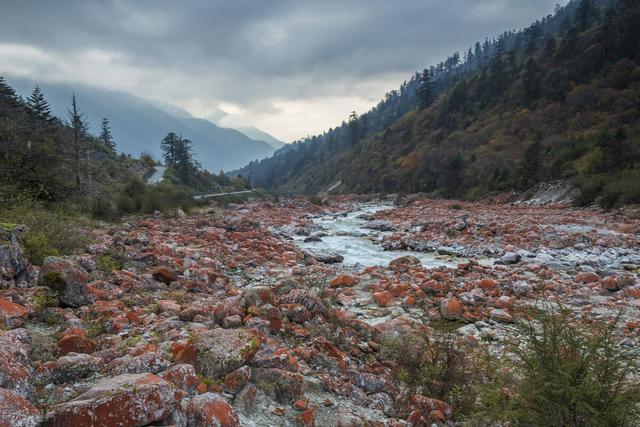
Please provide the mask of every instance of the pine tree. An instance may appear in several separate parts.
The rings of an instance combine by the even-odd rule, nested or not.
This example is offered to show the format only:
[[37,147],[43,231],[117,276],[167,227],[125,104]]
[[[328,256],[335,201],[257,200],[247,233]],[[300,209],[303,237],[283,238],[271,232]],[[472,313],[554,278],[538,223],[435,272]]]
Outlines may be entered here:
[[103,118],[101,124],[101,132],[99,138],[102,142],[114,152],[116,152],[116,145],[114,140],[110,131],[109,121],[107,118]]
[[28,107],[31,111],[35,118],[44,122],[52,120],[52,117],[50,111],[50,107],[38,85],[36,85],[31,95],[27,99],[26,103]]
[[522,164],[521,173],[523,189],[529,187],[538,183],[540,178],[543,157],[543,146],[539,141],[535,141],[525,149]]
[[170,167],[174,167],[176,163],[176,159],[177,155],[178,145],[180,138],[173,132],[169,132],[165,138],[161,141],[161,147],[162,155],[165,161],[166,166]]
[[592,0],[582,0],[576,12],[576,21],[582,31],[586,30],[591,22],[593,18],[597,16],[597,10],[596,10]]
[[80,160],[84,150],[84,146],[88,133],[89,126],[86,120],[85,114],[78,109],[75,94],[72,94],[71,107],[68,111],[69,126],[73,129],[73,168],[76,187],[76,191],[79,192],[81,183],[80,180]]
[[417,90],[417,94],[419,98],[419,109],[425,109],[432,103],[434,98],[433,93],[431,75],[429,69],[425,68],[421,74],[419,82],[419,86]]
[[14,89],[8,84],[3,76],[0,76],[0,96],[5,98],[9,100],[14,104],[17,103],[18,97]]

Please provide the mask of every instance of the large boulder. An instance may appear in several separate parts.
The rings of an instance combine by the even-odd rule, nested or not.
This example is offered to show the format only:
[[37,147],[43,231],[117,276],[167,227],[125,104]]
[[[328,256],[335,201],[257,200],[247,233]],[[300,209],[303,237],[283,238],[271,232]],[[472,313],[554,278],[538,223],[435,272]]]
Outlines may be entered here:
[[25,226],[10,224],[0,224],[0,279],[18,282],[28,280],[28,273],[29,263],[25,256],[22,248],[19,243],[19,236],[27,231]]
[[261,343],[260,339],[252,333],[241,329],[223,329],[219,328],[194,334],[185,347],[177,356],[178,360],[182,362],[193,363],[197,372],[211,378],[219,378],[239,368],[251,360],[259,348]]
[[394,231],[395,227],[391,223],[381,220],[373,220],[363,225],[363,228],[368,229],[385,232],[388,231]]
[[26,319],[27,319],[29,312],[24,306],[14,303],[10,299],[6,298],[0,298],[0,320],[6,327],[11,328],[15,328],[23,326]]
[[16,348],[8,347],[0,348],[0,387],[14,391],[25,398],[30,399],[34,396],[35,391],[33,383],[32,369],[28,359],[21,357],[19,353],[16,353]]
[[79,380],[100,371],[104,365],[104,361],[100,358],[92,356],[88,354],[80,353],[69,353],[54,361],[45,363],[41,369],[46,373],[49,379],[55,383],[62,383]]
[[40,411],[28,401],[21,396],[12,391],[0,388],[0,426],[5,427],[36,427],[41,425],[41,419]]
[[72,400],[52,407],[45,422],[46,426],[57,427],[80,426],[143,426],[169,417],[177,405],[174,394],[174,388],[169,382],[155,375],[148,374],[126,374],[104,380],[94,385],[84,393]]
[[306,253],[306,257],[322,263],[329,264],[341,263],[345,260],[343,256],[332,252],[323,252],[309,251]]
[[237,427],[240,425],[238,416],[232,407],[225,398],[218,394],[209,392],[193,397],[190,401],[187,408],[188,426],[191,427]]
[[59,257],[47,257],[44,262],[40,271],[40,278],[41,284],[50,288],[58,293],[60,302],[71,307],[79,307],[93,303],[94,299],[87,287],[87,282],[90,275],[82,267],[78,266],[67,260]]
[[418,268],[422,266],[420,259],[416,257],[411,255],[406,255],[408,256],[404,256],[396,258],[389,263],[389,268],[393,270],[402,271],[408,269],[414,268]]

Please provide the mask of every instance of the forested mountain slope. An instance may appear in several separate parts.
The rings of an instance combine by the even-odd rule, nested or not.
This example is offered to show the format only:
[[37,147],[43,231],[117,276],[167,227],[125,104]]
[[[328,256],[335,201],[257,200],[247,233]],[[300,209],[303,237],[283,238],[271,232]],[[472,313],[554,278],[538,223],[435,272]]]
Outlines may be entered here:
[[495,191],[523,190],[540,182],[561,179],[570,180],[582,190],[582,202],[589,203],[597,199],[608,206],[640,201],[640,129],[639,125],[640,111],[640,3],[631,0],[599,1],[582,0],[572,2],[522,31],[505,33],[496,40],[479,43],[461,58],[458,54],[430,69],[431,83],[423,85],[428,88],[428,101],[419,89],[423,82],[418,74],[396,91],[391,92],[377,107],[359,117],[354,114],[347,123],[322,135],[282,148],[271,158],[252,163],[240,171],[255,184],[286,193],[312,193],[322,191],[337,182],[342,182],[341,190],[351,192],[426,192],[449,197],[479,197]]

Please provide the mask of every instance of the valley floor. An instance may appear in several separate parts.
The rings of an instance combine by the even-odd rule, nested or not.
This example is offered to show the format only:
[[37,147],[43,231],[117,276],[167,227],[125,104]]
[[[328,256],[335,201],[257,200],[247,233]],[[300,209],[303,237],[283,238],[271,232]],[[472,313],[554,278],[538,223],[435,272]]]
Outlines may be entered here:
[[398,207],[387,201],[364,201],[354,196],[331,197],[322,207],[301,199],[204,209],[181,218],[150,217],[92,230],[92,242],[86,254],[47,259],[41,268],[24,264],[15,246],[11,258],[1,257],[5,287],[0,302],[0,316],[7,328],[0,332],[0,425],[161,425],[282,426],[418,425],[422,422],[455,420],[456,408],[441,400],[418,395],[406,401],[387,348],[398,337],[449,331],[468,349],[486,347],[499,354],[509,340],[519,335],[514,323],[532,306],[564,305],[583,323],[612,320],[622,312],[616,338],[623,351],[640,360],[640,220],[618,214],[559,206],[525,206],[411,199]]

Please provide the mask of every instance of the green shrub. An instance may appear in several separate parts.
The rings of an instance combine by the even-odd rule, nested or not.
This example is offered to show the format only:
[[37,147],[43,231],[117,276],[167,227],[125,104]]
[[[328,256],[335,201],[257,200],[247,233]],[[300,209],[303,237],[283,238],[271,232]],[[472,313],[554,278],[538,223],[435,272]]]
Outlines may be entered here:
[[43,309],[51,307],[56,307],[60,304],[58,298],[56,295],[52,295],[48,293],[42,293],[34,296],[34,301],[39,307]]
[[489,380],[493,374],[494,366],[481,350],[476,351],[469,347],[459,345],[456,335],[449,333],[442,333],[438,332],[431,336],[403,334],[399,337],[385,340],[382,344],[380,353],[383,358],[392,360],[397,363],[394,373],[397,380],[405,387],[406,395],[400,396],[401,400],[408,400],[410,396],[416,393],[443,400],[451,404],[455,408],[457,416],[473,412],[480,385]]
[[60,251],[52,245],[45,233],[41,231],[34,231],[27,233],[22,242],[25,250],[25,254],[31,263],[38,265],[41,265],[44,260],[47,256],[56,256],[60,255]]
[[614,334],[618,322],[576,326],[568,310],[561,308],[535,312],[536,321],[520,324],[522,336],[521,344],[514,348],[515,361],[513,375],[508,376],[509,380],[496,382],[486,390],[481,398],[484,414],[494,421],[516,425],[553,426],[626,426],[639,425],[638,410],[640,403],[640,388],[635,380],[632,360],[618,348]]
[[51,310],[47,310],[44,314],[42,319],[47,325],[51,326],[55,326],[59,325],[64,321],[64,317],[59,313]]
[[0,205],[0,222],[7,222],[28,225],[29,231],[23,241],[28,259],[35,264],[41,264],[45,257],[51,255],[67,255],[82,247],[86,246],[87,240],[80,227],[86,223],[86,219],[74,212],[72,207],[51,205],[45,205],[41,202],[23,196],[19,196],[9,200],[0,200],[6,202]]
[[97,269],[105,273],[111,273],[112,271],[122,269],[123,265],[122,260],[117,257],[110,255],[102,255],[98,257],[97,264]]

